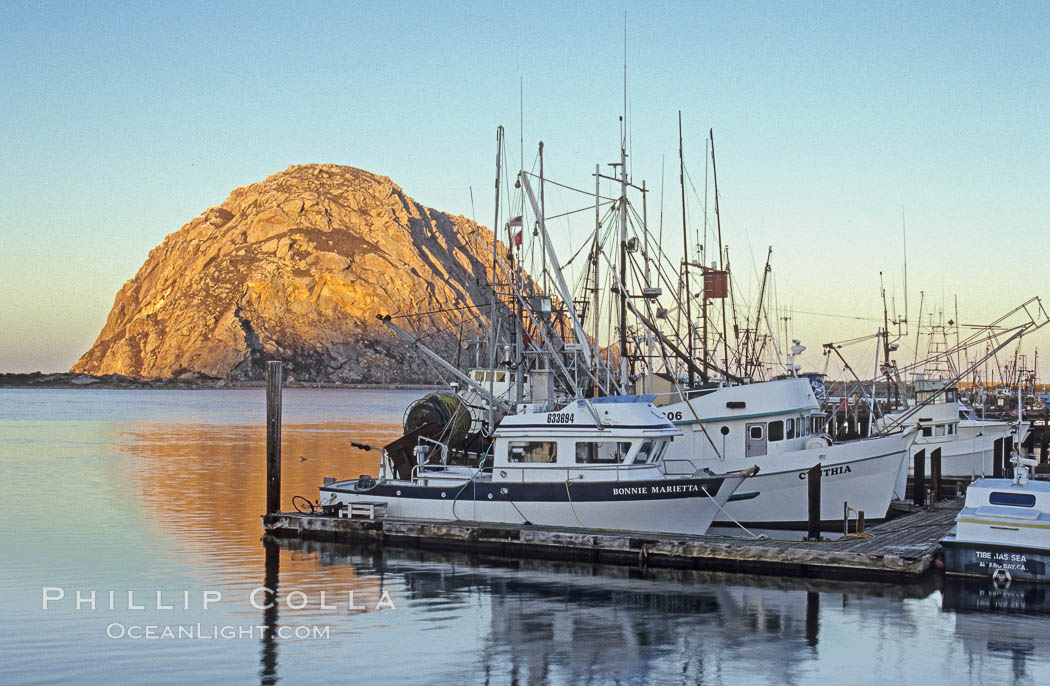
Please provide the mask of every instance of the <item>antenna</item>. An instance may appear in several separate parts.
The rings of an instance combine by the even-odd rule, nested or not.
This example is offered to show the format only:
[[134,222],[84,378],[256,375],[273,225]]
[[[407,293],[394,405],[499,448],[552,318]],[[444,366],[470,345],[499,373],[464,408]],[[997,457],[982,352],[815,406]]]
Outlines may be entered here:
[[626,130],[627,110],[627,13],[625,10],[624,15],[624,64],[623,87],[623,107],[625,123],[625,128]]
[[904,280],[904,322],[908,323],[908,297],[907,264],[906,230],[906,225],[904,209],[902,207],[902,232]]

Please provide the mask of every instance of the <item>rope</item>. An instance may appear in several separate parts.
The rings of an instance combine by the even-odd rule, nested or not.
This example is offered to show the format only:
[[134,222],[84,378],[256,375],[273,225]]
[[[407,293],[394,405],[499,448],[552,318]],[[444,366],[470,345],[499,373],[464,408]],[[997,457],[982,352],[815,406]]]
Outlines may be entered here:
[[574,517],[581,528],[586,528],[578,516],[575,510],[573,502],[571,498],[569,487],[574,480],[570,478],[565,479],[565,484],[567,499]]
[[755,534],[745,527],[729,514],[707,490],[705,486],[701,486],[701,490],[712,500],[721,512],[740,528],[756,540],[764,540],[770,538],[764,534],[759,535]]
[[[482,472],[484,466],[493,444],[491,442],[483,455],[475,474],[467,481],[463,485],[455,495],[452,504],[452,513],[454,518],[458,521],[463,521],[456,513],[456,506],[458,499],[461,494],[469,485],[473,483]],[[476,489],[475,491],[475,504],[476,502]]]

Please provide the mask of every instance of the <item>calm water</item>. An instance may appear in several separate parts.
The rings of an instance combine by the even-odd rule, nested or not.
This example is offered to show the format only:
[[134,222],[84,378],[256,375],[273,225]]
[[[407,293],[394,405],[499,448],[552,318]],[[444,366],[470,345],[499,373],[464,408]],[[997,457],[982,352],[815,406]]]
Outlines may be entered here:
[[[398,549],[309,543],[264,547],[259,516],[263,508],[264,396],[261,390],[197,391],[0,390],[0,508],[5,526],[0,558],[0,683],[379,683],[405,679],[418,683],[863,683],[1044,684],[1050,682],[1050,588],[1016,586],[998,592],[985,584],[872,585],[691,572],[651,571],[577,564],[500,560]],[[348,440],[378,444],[397,435],[405,406],[418,392],[302,390],[285,390],[284,501],[299,493],[314,499],[322,477],[376,473],[376,456],[349,448]],[[275,607],[261,590],[264,586],[279,589]]]

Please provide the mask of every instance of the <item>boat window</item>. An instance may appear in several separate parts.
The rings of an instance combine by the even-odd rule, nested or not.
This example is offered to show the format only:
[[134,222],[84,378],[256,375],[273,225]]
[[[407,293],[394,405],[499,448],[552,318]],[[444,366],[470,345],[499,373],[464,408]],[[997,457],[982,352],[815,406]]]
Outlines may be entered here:
[[786,420],[786,438],[791,439],[795,437],[795,423],[793,418]]
[[504,382],[506,379],[506,372],[502,371],[498,371],[500,372],[496,372],[496,375],[495,380],[499,382]]
[[769,423],[769,430],[768,441],[779,441],[784,439],[784,430],[783,421],[778,420]]
[[1025,507],[1034,507],[1036,502],[1036,495],[1028,493],[994,492],[989,494],[989,502],[993,505],[999,505]]
[[935,436],[945,436],[945,425],[940,424],[935,426]]
[[925,427],[922,427],[922,435],[925,437],[929,437],[933,435],[933,431],[932,427],[927,426],[923,426]]
[[651,463],[655,463],[659,462],[665,449],[668,444],[668,441],[660,441],[657,446],[655,450],[652,454],[650,460]]
[[953,402],[955,398],[954,397],[954,392],[950,390],[946,391],[945,398],[946,402]]
[[576,463],[583,464],[612,464],[621,463],[630,451],[631,442],[601,441],[576,441]]
[[956,430],[956,426],[952,424],[948,424],[950,425],[947,425],[947,434],[950,435],[954,435]]
[[473,374],[474,380],[477,381],[483,381],[483,372],[479,370],[475,370]]
[[510,462],[537,463],[552,463],[556,461],[557,449],[557,442],[553,441],[511,441],[508,447],[508,458]]
[[762,439],[763,430],[763,426],[759,424],[749,427],[750,438],[756,440]]
[[649,461],[650,455],[655,453],[653,450],[654,446],[652,441],[645,441],[639,449],[632,462],[635,464],[641,464]]

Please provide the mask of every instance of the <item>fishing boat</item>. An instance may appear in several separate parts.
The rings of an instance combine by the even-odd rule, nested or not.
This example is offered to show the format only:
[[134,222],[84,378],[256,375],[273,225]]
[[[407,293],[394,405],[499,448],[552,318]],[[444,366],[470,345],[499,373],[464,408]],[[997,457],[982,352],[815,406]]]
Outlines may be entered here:
[[[941,477],[971,480],[977,477],[994,474],[995,443],[1014,435],[1018,427],[1005,421],[979,419],[960,403],[956,387],[947,380],[919,377],[914,382],[916,406],[887,414],[876,421],[876,426],[883,430],[899,427],[911,427],[917,430],[914,448],[926,450],[926,475],[931,473],[931,453],[938,448],[941,452]],[[1022,441],[1031,426],[1023,422],[1018,435]]]
[[946,573],[959,575],[989,577],[999,581],[1020,580],[1050,582],[1050,483],[1029,479],[1029,468],[1037,464],[1036,460],[1014,457],[1015,475],[1013,479],[982,478],[971,484],[967,490],[963,508],[957,517],[955,527],[941,540]]
[[385,451],[380,477],[329,482],[320,487],[320,506],[347,511],[355,504],[384,507],[388,516],[445,521],[468,521],[583,529],[605,529],[692,535],[703,535],[732,495],[756,469],[718,474],[701,468],[687,472],[671,469],[665,458],[668,446],[682,434],[645,396],[612,396],[576,401],[549,412],[523,412],[502,417],[487,448],[467,464],[455,464],[450,443],[423,438],[412,450],[417,462],[406,470],[390,451]]
[[684,438],[670,445],[665,461],[720,471],[759,468],[746,487],[735,493],[716,521],[716,526],[732,526],[739,523],[749,527],[794,530],[806,528],[808,513],[808,471],[816,465],[821,465],[821,526],[827,530],[842,530],[844,518],[855,521],[861,511],[868,522],[884,519],[895,493],[903,498],[909,447],[916,433],[910,428],[887,435],[836,443],[824,434],[824,417],[809,380],[795,377],[724,387],[661,407],[666,416],[684,432]]

